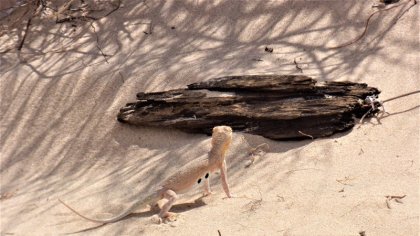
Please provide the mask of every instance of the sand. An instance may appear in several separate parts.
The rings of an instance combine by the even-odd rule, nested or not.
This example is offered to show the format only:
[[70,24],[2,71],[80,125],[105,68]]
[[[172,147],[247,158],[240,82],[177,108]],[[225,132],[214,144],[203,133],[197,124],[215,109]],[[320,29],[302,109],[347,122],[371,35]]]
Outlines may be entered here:
[[[150,190],[163,178],[190,160],[206,154],[210,146],[209,137],[199,134],[189,134],[174,130],[129,126],[116,122],[116,114],[124,104],[135,100],[135,93],[181,88],[188,84],[220,76],[240,74],[298,74],[294,58],[305,74],[321,81],[349,81],[366,83],[381,90],[382,101],[406,93],[419,90],[419,16],[418,5],[405,12],[412,1],[400,1],[401,6],[373,16],[365,36],[359,41],[349,46],[337,49],[329,48],[353,40],[363,32],[366,20],[376,9],[371,8],[373,1],[205,1],[125,1],[117,11],[93,23],[55,24],[53,20],[33,20],[22,51],[15,50],[23,35],[16,30],[0,36],[0,89],[1,200],[1,235],[57,235],[79,231],[79,235],[360,235],[406,235],[419,235],[419,93],[384,103],[389,114],[379,121],[372,119],[348,132],[317,140],[282,142],[236,132],[227,158],[229,180],[232,192],[238,198],[226,199],[216,173],[212,178],[213,196],[200,200],[199,188],[181,197],[173,210],[179,214],[177,221],[166,224],[153,224],[153,212],[139,211],[116,223],[102,226],[80,219],[57,201],[59,197],[89,216],[103,217],[115,214]],[[249,168],[245,168],[248,147],[266,142],[271,146],[270,151]],[[386,195],[406,195],[401,203],[390,201],[390,209],[386,203]],[[273,47],[273,53],[264,52],[266,46]]]

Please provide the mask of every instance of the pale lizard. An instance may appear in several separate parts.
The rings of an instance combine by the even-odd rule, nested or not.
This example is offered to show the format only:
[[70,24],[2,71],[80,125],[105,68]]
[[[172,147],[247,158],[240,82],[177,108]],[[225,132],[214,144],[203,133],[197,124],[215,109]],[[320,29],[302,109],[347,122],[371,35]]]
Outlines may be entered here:
[[160,220],[169,218],[176,214],[169,212],[169,210],[178,198],[177,194],[185,192],[192,188],[196,183],[200,184],[204,177],[204,191],[205,195],[211,194],[209,179],[209,174],[219,169],[221,173],[220,177],[221,177],[222,186],[228,198],[232,198],[227,180],[227,171],[225,158],[226,152],[229,147],[232,140],[232,129],[228,126],[215,126],[212,131],[212,147],[209,153],[205,157],[196,159],[181,168],[162,182],[157,189],[150,194],[133,204],[117,216],[107,219],[96,219],[90,218],[81,214],[59,199],[59,201],[77,215],[87,220],[98,223],[110,223],[115,222],[125,217],[130,214],[135,210],[141,207],[156,203],[164,197],[167,201],[162,207],[158,216]]

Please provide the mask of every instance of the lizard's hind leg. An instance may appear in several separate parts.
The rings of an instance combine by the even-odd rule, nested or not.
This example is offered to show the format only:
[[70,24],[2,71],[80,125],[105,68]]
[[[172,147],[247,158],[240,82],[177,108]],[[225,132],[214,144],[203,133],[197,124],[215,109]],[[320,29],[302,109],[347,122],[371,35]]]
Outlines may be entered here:
[[167,202],[163,205],[161,210],[159,214],[159,217],[162,219],[169,219],[167,220],[172,221],[176,220],[176,214],[174,213],[169,212],[170,209],[178,198],[177,194],[172,190],[166,190],[163,194],[163,198],[167,199]]

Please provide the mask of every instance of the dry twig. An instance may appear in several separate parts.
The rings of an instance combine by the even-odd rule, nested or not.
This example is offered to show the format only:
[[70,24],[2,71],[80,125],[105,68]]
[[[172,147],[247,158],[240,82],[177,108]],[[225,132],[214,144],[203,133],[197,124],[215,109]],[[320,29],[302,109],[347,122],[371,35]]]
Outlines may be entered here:
[[17,50],[21,51],[21,50],[23,46],[28,33],[29,28],[31,24],[32,19],[32,15],[28,20],[26,26],[22,39],[17,48]]
[[[65,10],[53,10],[57,13],[66,15],[67,17],[61,19],[57,19],[56,22],[56,23],[60,23],[71,22],[76,20],[87,21],[95,21],[106,17],[110,15],[119,9],[120,9],[121,4],[121,0],[118,0],[117,4],[110,4],[114,6],[114,8],[104,15],[99,17],[95,17],[87,15],[78,16],[74,16],[70,14],[67,14],[63,11]],[[69,4],[67,4],[60,8],[64,9],[67,9],[69,6]],[[68,2],[71,3],[71,2],[72,1]]]
[[[348,42],[337,46],[327,48],[330,49],[336,49],[345,47],[355,43],[362,39],[366,34],[371,18],[378,13],[387,11],[405,4],[405,3],[403,3],[401,4],[395,5],[385,9],[381,9],[374,12],[370,15],[366,21],[365,25],[364,30],[359,36],[352,40]],[[398,17],[397,17],[396,21],[402,17],[407,11],[415,5],[417,4],[417,0],[413,0],[413,4]],[[410,0],[406,2],[407,3],[412,0]],[[396,23],[395,21],[394,24]]]
[[303,131],[298,131],[298,133],[304,136],[306,136],[312,139],[314,139],[314,137],[313,136],[302,132]]
[[374,109],[370,108],[361,118],[359,122],[359,124],[362,124],[365,117],[369,114],[370,114],[370,112]]
[[32,19],[35,15],[37,11],[36,10],[41,3],[41,1],[37,1],[35,5],[35,9],[29,8],[32,9],[32,12],[26,24],[25,30],[23,34],[22,39],[19,44],[17,48],[18,51],[22,51],[20,50],[22,49],[27,36],[29,31],[29,29],[31,25]]
[[300,73],[303,73],[303,69],[300,67],[296,61],[296,57],[294,60],[294,63],[297,70],[299,70]]
[[354,178],[350,178],[349,176],[345,176],[345,178],[343,179],[336,179],[337,182],[344,185],[353,186],[352,184],[348,183],[349,182],[352,180],[354,180]]
[[246,143],[250,149],[249,148],[248,153],[249,159],[245,165],[245,168],[247,168],[251,166],[253,164],[268,151],[270,147],[269,146],[267,143],[263,143],[253,148],[250,145],[245,139],[243,136],[242,138]]
[[108,56],[110,55],[105,54],[102,49],[99,45],[99,38],[96,32],[96,29],[94,25],[93,26],[93,22],[91,22],[90,25],[93,30],[94,35],[95,33],[96,39],[96,45],[101,54],[104,58],[106,62],[106,63],[110,64],[109,63],[107,59],[107,55]]
[[386,199],[385,201],[388,209],[392,209],[390,202],[390,201],[394,200],[395,202],[403,204],[401,203],[404,203],[400,200],[406,197],[406,195],[399,196],[393,195],[387,195],[386,197],[385,195]]
[[259,199],[255,199],[251,201],[247,204],[245,205],[249,207],[248,208],[246,211],[243,212],[254,212],[259,208],[261,207],[263,199],[262,197],[262,193],[261,192],[259,188],[258,190],[260,197]]

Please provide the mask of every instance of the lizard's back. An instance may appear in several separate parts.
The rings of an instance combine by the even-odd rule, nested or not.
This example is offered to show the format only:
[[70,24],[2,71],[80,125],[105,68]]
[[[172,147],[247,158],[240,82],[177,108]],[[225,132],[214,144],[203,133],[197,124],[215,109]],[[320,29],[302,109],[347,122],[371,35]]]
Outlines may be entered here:
[[193,187],[194,185],[198,183],[199,179],[202,179],[209,172],[211,168],[210,163],[208,157],[204,158],[200,158],[195,160],[182,167],[166,179],[161,185],[164,189],[170,189],[178,193],[182,193]]

